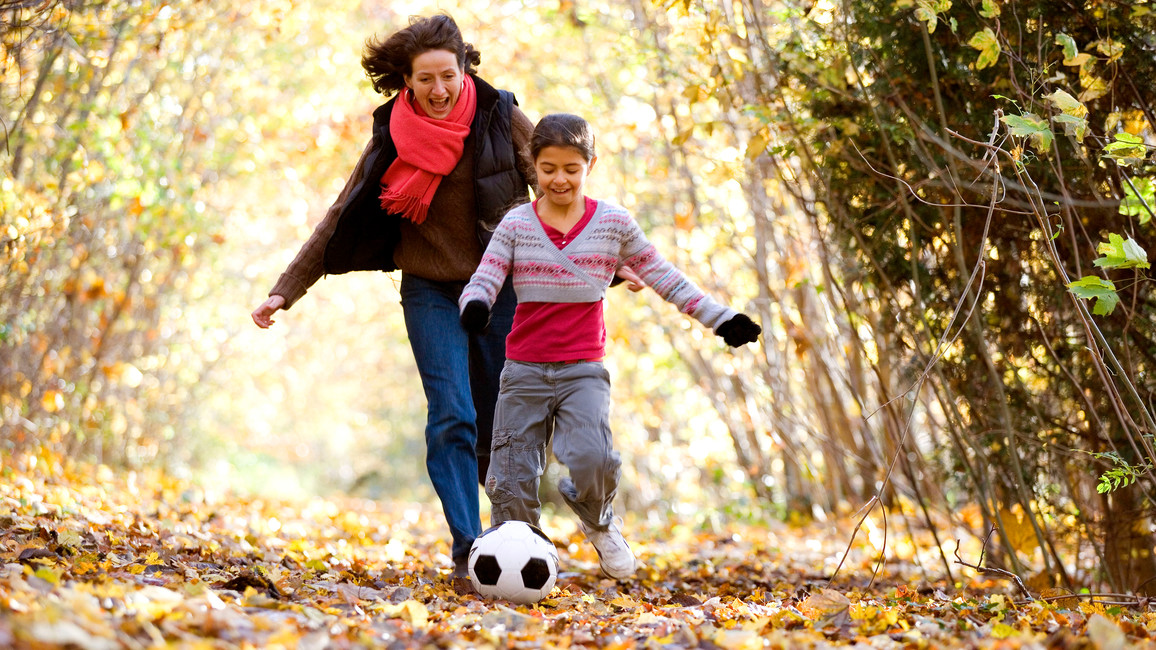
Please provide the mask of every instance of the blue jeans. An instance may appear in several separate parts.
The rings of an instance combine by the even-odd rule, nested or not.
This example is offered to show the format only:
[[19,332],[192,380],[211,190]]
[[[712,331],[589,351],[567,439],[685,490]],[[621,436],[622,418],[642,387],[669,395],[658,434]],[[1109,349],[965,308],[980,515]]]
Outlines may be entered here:
[[406,328],[428,405],[425,433],[427,471],[442,506],[452,537],[452,556],[457,559],[467,556],[473,541],[481,531],[478,489],[488,467],[494,410],[505,354],[505,340],[511,328],[516,300],[510,281],[499,293],[488,332],[482,335],[470,335],[461,328],[457,301],[465,284],[458,282],[437,282],[403,273],[400,288],[401,301]]

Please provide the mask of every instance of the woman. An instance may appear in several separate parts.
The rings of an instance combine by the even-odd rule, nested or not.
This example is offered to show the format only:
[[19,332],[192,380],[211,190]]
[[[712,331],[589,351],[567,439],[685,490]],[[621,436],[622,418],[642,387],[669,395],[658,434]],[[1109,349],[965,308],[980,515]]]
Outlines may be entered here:
[[494,88],[474,74],[481,54],[465,41],[456,23],[447,14],[412,19],[410,25],[383,40],[368,40],[361,63],[376,90],[392,98],[374,112],[372,137],[342,192],[252,317],[258,327],[269,328],[275,311],[291,308],[322,275],[360,270],[401,271],[400,294],[406,328],[428,403],[426,430],[427,470],[443,509],[452,536],[453,578],[466,578],[468,550],[481,530],[477,481],[484,480],[488,464],[494,407],[516,300],[510,285],[501,290],[488,331],[471,335],[460,327],[457,300],[478,264],[490,235],[509,207],[528,201],[533,165],[526,154],[533,126],[510,92]]

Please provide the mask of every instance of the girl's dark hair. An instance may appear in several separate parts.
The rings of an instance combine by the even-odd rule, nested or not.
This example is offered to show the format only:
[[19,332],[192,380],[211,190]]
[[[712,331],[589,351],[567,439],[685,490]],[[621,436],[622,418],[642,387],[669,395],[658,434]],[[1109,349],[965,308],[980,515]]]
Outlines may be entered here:
[[554,113],[542,117],[535,127],[530,142],[531,157],[535,160],[545,147],[569,147],[577,150],[589,163],[595,156],[595,140],[590,124],[584,119],[576,115],[564,113]]
[[411,16],[409,26],[399,30],[383,40],[374,37],[367,40],[362,57],[362,65],[375,90],[389,96],[405,87],[404,76],[412,75],[412,62],[415,57],[432,50],[446,50],[455,54],[459,65],[468,74],[474,74],[480,61],[480,53],[472,44],[464,42],[461,32],[453,18],[446,14],[438,14],[429,17]]

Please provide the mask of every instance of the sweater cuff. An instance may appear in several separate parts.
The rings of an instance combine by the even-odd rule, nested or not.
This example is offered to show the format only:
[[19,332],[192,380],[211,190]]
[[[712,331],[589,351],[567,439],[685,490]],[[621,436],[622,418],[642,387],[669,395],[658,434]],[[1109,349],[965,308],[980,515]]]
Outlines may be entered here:
[[717,333],[718,327],[735,317],[739,312],[733,308],[723,307],[721,310],[709,315],[705,314],[701,322],[714,332]]
[[283,310],[287,310],[307,293],[307,287],[298,279],[283,272],[277,282],[269,293],[270,296],[275,295],[280,295],[285,299],[285,303],[282,307]]

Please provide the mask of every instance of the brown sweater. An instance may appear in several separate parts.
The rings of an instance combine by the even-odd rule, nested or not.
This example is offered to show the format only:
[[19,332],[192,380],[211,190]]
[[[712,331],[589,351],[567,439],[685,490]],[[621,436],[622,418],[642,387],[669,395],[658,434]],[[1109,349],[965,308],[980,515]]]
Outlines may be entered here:
[[[468,281],[476,269],[484,251],[477,235],[477,212],[475,203],[473,138],[469,138],[458,164],[440,183],[431,203],[426,221],[418,226],[406,218],[401,219],[401,238],[394,251],[394,263],[404,272],[435,281]],[[283,309],[290,309],[324,273],[323,260],[326,246],[336,226],[338,216],[362,173],[362,168],[372,145],[367,145],[343,189],[296,256],[279,278],[269,295],[279,295],[285,298]],[[536,187],[536,177],[528,145],[533,131],[533,124],[518,107],[514,105],[512,119],[512,136],[515,149],[518,153],[518,168],[529,182]]]

